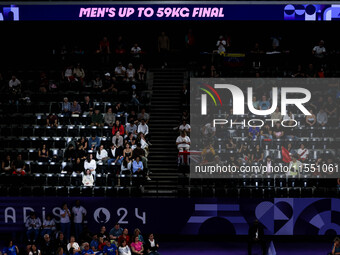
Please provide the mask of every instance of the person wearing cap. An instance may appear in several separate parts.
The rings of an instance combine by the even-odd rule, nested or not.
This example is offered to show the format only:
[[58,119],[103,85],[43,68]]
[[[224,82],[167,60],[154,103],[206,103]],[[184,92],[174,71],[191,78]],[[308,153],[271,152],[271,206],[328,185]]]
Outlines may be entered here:
[[117,80],[122,81],[126,81],[126,68],[121,64],[123,63],[119,62],[117,67],[115,69],[115,75],[117,78]]
[[117,246],[118,242],[117,242],[119,237],[120,236],[123,234],[123,228],[121,228],[119,223],[117,222],[114,227],[110,230],[109,235],[111,242],[114,242]]
[[135,80],[135,76],[136,72],[135,67],[134,69],[132,63],[129,63],[128,65],[128,69],[126,71],[126,77],[128,81],[134,82]]
[[102,91],[104,93],[108,93],[112,92],[113,93],[117,93],[117,89],[115,87],[115,83],[114,85],[115,78],[110,76],[112,75],[109,73],[105,73],[105,78],[103,82]]

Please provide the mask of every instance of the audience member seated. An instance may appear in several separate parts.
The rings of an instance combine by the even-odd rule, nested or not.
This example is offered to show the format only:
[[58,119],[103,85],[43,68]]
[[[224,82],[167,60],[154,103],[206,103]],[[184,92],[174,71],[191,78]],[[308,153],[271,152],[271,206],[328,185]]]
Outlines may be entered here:
[[11,156],[10,155],[6,155],[5,159],[2,162],[2,166],[1,168],[3,173],[10,174],[12,173],[14,169],[13,167],[13,163],[11,159]]
[[249,138],[252,140],[257,140],[260,136],[260,128],[258,127],[249,127],[248,134]]
[[103,248],[103,255],[116,255],[118,254],[118,250],[117,246],[113,243],[111,245],[111,241],[110,243],[109,239],[105,239],[104,241],[105,245]]
[[112,138],[112,142],[117,148],[119,147],[123,147],[124,141],[123,137],[120,135],[120,131],[118,130]]
[[129,122],[127,124],[126,122],[125,129],[125,135],[128,136],[130,135],[128,134],[133,134],[135,137],[137,134],[137,127],[135,123],[134,122],[133,118],[129,118]]
[[70,143],[64,153],[64,158],[66,162],[73,162],[75,161],[77,157],[77,153],[73,144],[71,143]]
[[[55,246],[58,247],[58,251],[60,249],[63,251],[63,249],[66,253],[67,249],[67,240],[66,240],[63,232],[59,232],[57,236],[57,239],[55,241]],[[63,255],[63,252],[61,254]],[[59,255],[58,252],[57,255]]]
[[91,117],[91,126],[93,126],[102,127],[104,124],[103,115],[101,114],[99,109],[95,109],[94,112]]
[[226,144],[226,149],[229,150],[235,150],[236,148],[236,144],[232,138],[229,138],[227,143]]
[[114,135],[116,135],[117,131],[119,131],[119,134],[124,134],[124,127],[117,118],[114,125],[113,124],[112,133]]
[[282,120],[282,116],[279,108],[278,106],[272,114],[271,115],[271,119],[273,120],[280,121]]
[[133,242],[131,244],[131,248],[132,254],[137,255],[143,255],[144,250],[143,243],[140,241],[138,236],[134,236],[133,238]]
[[108,159],[108,154],[106,150],[104,149],[104,145],[100,145],[99,150],[98,148],[96,155],[96,159],[99,161],[97,162],[101,162],[105,163],[109,158]]
[[[64,97],[64,101],[63,99],[61,110],[62,108],[62,114],[65,115],[63,116],[67,118],[71,116],[71,106],[70,102],[69,102],[67,97]],[[69,123],[67,122],[66,122],[67,124]]]
[[124,240],[122,240],[120,244],[118,249],[119,251],[119,255],[131,255],[131,251],[128,245],[127,246],[127,242],[124,238]]
[[125,240],[127,245],[130,245],[130,236],[128,234],[128,230],[126,227],[123,231],[122,236],[121,234],[118,238],[118,245],[120,245],[121,244],[123,240]]
[[86,155],[87,153],[84,148],[83,145],[84,144],[80,144],[79,143],[78,148],[76,151],[76,157],[83,161],[84,160],[86,159]]
[[247,163],[249,162],[251,158],[250,159],[250,154],[249,145],[247,143],[243,143],[239,146],[241,147],[238,149],[239,158],[242,162],[243,163]]
[[82,178],[82,182],[84,186],[87,186],[92,187],[94,184],[94,179],[93,174],[92,174],[90,169],[87,169],[85,172],[85,173]]
[[305,145],[302,143],[301,142],[300,147],[297,152],[299,160],[303,162],[304,162],[308,159],[309,153],[309,151],[306,147],[305,149]]
[[264,154],[263,149],[259,146],[261,145],[257,144],[254,150],[253,150],[251,154],[251,158],[252,162],[262,162],[264,158]]
[[43,144],[41,148],[39,148],[38,153],[38,161],[41,162],[48,162],[49,158],[49,152],[47,148],[46,149],[46,144]]
[[80,252],[81,250],[79,245],[76,241],[74,236],[71,236],[70,239],[70,241],[68,245],[67,244],[67,248],[68,252],[71,248],[73,248],[73,252]]
[[135,160],[133,162],[132,166],[132,170],[133,174],[143,174],[141,175],[145,176],[145,172],[142,170],[144,169],[142,161],[141,161],[139,156],[137,156]]
[[142,119],[144,119],[146,123],[147,124],[148,124],[150,117],[151,116],[147,113],[146,112],[145,108],[142,108],[140,113],[138,114],[138,118],[137,116],[139,122],[141,122]]
[[188,124],[186,120],[183,120],[181,125],[179,127],[179,131],[184,131],[188,134],[190,134],[191,130],[191,126]]
[[95,160],[93,158],[93,154],[91,153],[89,153],[86,160],[84,162],[84,167],[85,171],[90,170],[91,173],[94,177],[96,174],[96,169],[97,165]]
[[119,62],[117,67],[116,67],[114,71],[115,71],[115,76],[118,82],[119,81],[126,81],[126,77],[125,79],[126,73],[126,68],[121,64],[123,63]]
[[100,144],[100,138],[98,136],[97,137],[95,133],[92,133],[92,134],[88,141],[90,151],[91,150],[97,150],[95,149],[99,148]]
[[132,158],[132,154],[133,150],[130,148],[130,144],[128,142],[127,144],[126,142],[125,147],[123,151],[123,156],[128,158],[130,159]]
[[292,155],[292,161],[290,161],[289,166],[289,172],[287,174],[291,176],[297,176],[299,175],[303,165],[302,165],[301,161],[297,160],[298,158],[298,156],[296,155]]
[[73,173],[78,174],[80,174],[84,172],[85,170],[84,165],[84,161],[83,161],[79,158],[78,157],[72,165],[72,169]]
[[147,240],[146,239],[145,246],[145,250],[147,255],[160,255],[159,251],[158,253],[159,245],[159,244],[155,238],[153,233],[150,233]]
[[83,148],[85,151],[88,149],[88,141],[86,137],[82,136],[77,142],[77,144],[78,148],[81,144]]
[[113,127],[113,126],[115,122],[115,114],[113,114],[112,109],[110,106],[107,110],[107,112],[104,116],[104,125],[106,126]]
[[41,226],[41,222],[40,218],[36,216],[35,212],[31,212],[29,218],[27,218],[25,222],[25,226],[27,230],[26,234],[27,236],[28,242],[30,243],[33,241],[34,244],[36,240],[38,240],[39,233]]
[[314,127],[317,121],[317,119],[313,111],[313,109],[309,109],[310,115],[306,115],[305,122],[306,122],[306,126],[312,127],[313,125]]
[[19,249],[17,245],[14,245],[13,241],[11,240],[10,240],[7,245],[9,246],[3,248],[2,250],[2,254],[5,255],[15,255],[19,254]]
[[118,91],[116,87],[115,86],[115,82],[114,84],[115,78],[110,76],[112,75],[109,73],[105,73],[105,78],[102,83],[102,88],[101,92],[104,93],[113,93],[117,94]]
[[86,242],[83,244],[84,250],[83,248],[82,255],[96,254],[90,249],[90,246],[88,242]]
[[43,236],[43,240],[41,246],[40,245],[41,249],[42,255],[55,254],[55,248],[54,244],[51,239],[51,235],[47,234],[44,234]]
[[122,146],[117,147],[114,143],[111,143],[110,148],[108,152],[108,158],[109,156],[108,162],[107,162],[109,166],[113,163],[119,165],[120,165],[123,159],[123,153]]
[[132,161],[127,157],[124,157],[123,161],[121,165],[121,169],[120,174],[131,174],[132,165]]
[[284,131],[283,127],[282,127],[280,122],[276,122],[276,123],[273,129],[272,133],[274,138],[279,139],[283,138],[284,136]]
[[142,117],[141,122],[138,126],[137,133],[143,133],[147,140],[148,138],[149,140],[149,128],[147,124],[146,123],[145,118],[144,120]]
[[101,78],[100,75],[97,75],[95,79],[93,80],[92,81],[92,87],[94,90],[95,91],[100,92],[102,91],[103,83]]
[[12,167],[14,176],[15,175],[25,175],[26,173],[25,168],[26,170],[26,166],[25,161],[22,160],[22,156],[23,155],[19,154],[17,155],[17,159],[14,161]]
[[85,78],[85,72],[80,63],[77,63],[76,67],[74,67],[73,72],[74,77],[76,81],[79,81],[82,86]]
[[47,214],[46,217],[43,222],[41,231],[40,235],[44,237],[47,234],[49,236],[53,235],[52,234],[56,229],[56,224],[54,219],[51,214]]
[[140,65],[137,71],[138,79],[140,81],[145,81],[146,71],[146,69],[143,64],[140,64]]
[[97,233],[94,233],[92,237],[92,239],[90,243],[90,246],[92,250],[96,253],[98,252],[98,248],[99,244],[98,241],[98,237]]
[[259,101],[259,104],[260,110],[268,110],[270,106],[270,102],[268,101],[266,96],[264,94],[261,99],[261,101]]
[[177,147],[180,152],[184,151],[188,151],[190,148],[190,144],[191,142],[189,137],[187,136],[185,131],[183,131],[179,134],[181,135],[177,137],[176,142]]
[[140,54],[142,50],[141,49],[136,42],[132,48],[131,47],[130,54],[131,54],[133,58],[138,59],[141,57]]
[[92,101],[91,101],[89,96],[85,96],[84,98],[84,102],[82,103],[81,108],[83,112],[84,115],[88,115],[91,109],[92,111],[94,107],[94,106]]
[[52,127],[57,127],[58,125],[58,119],[57,115],[53,113],[49,113],[49,114],[46,119],[46,125]]
[[136,71],[133,67],[132,63],[129,63],[128,65],[128,69],[126,71],[126,77],[127,81],[134,82],[135,80]]
[[118,244],[118,240],[119,236],[123,234],[123,228],[121,228],[119,223],[117,222],[114,227],[110,230],[109,234],[110,240],[111,240],[116,244]]
[[337,236],[334,240],[334,244],[332,248],[332,252],[328,255],[332,254],[330,255],[339,255],[340,253],[340,238],[338,237]]
[[326,112],[325,112],[323,107],[322,107],[317,114],[317,121],[318,125],[322,127],[323,127],[324,125],[325,127],[328,122],[328,116]]

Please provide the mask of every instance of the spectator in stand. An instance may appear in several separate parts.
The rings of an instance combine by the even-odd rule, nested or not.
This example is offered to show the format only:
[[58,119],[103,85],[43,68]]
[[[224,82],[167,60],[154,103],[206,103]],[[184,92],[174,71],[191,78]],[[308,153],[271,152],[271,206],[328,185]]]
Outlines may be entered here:
[[135,78],[136,72],[135,67],[134,69],[132,63],[129,63],[128,65],[128,69],[126,71],[126,77],[127,81],[134,82],[135,82]]
[[43,240],[41,246],[41,251],[42,255],[54,255],[55,253],[55,248],[53,242],[52,242],[49,234],[45,234],[43,237]]
[[270,127],[268,123],[266,123],[261,129],[260,133],[261,137],[261,143],[264,140],[272,140],[272,132]]
[[95,109],[94,113],[91,118],[91,126],[95,126],[94,125],[98,127],[102,127],[104,125],[103,116],[100,112],[100,110],[99,109]]
[[119,236],[118,241],[119,246],[122,242],[124,240],[126,241],[127,245],[130,245],[130,236],[128,234],[128,230],[126,227],[123,231],[122,235]]
[[122,35],[119,35],[117,39],[117,41],[115,47],[116,47],[115,49],[115,53],[118,54],[124,54],[126,53],[125,44],[124,40],[123,39]]
[[143,243],[140,241],[138,236],[134,236],[133,241],[131,244],[131,248],[132,254],[137,255],[143,255],[144,250]]
[[106,64],[108,64],[110,61],[109,55],[111,54],[110,45],[108,38],[105,35],[102,40],[99,43],[99,50],[97,50],[97,53],[101,55],[101,63]]
[[238,149],[239,158],[243,163],[247,163],[250,162],[251,158],[250,157],[250,152],[249,147],[247,143],[243,143],[239,146],[241,147]]
[[309,78],[316,78],[316,72],[314,68],[314,65],[313,64],[309,64],[307,69],[306,72],[306,77]]
[[73,248],[73,251],[80,252],[81,250],[79,245],[76,241],[76,238],[73,236],[71,236],[70,239],[70,241],[68,245],[67,246],[67,251],[70,251],[71,248]]
[[117,147],[114,143],[112,143],[108,152],[108,158],[109,156],[108,162],[107,162],[109,166],[113,163],[119,165],[120,165],[123,159],[123,151],[121,146]]
[[146,138],[149,138],[149,128],[147,124],[146,123],[146,122],[144,118],[140,120],[142,121],[141,122],[138,126],[137,133],[143,133]]
[[269,101],[268,101],[266,96],[264,94],[261,99],[261,101],[259,101],[259,104],[260,110],[265,110],[269,109],[270,105]]
[[133,150],[130,148],[130,144],[128,143],[125,144],[125,149],[123,151],[123,156],[128,158],[130,159],[132,158],[132,154]]
[[81,107],[82,111],[83,109],[83,114],[87,115],[90,111],[91,110],[93,110],[93,102],[91,101],[89,96],[85,96],[84,99],[84,101]]
[[260,128],[258,127],[251,127],[253,126],[249,127],[248,134],[249,138],[253,140],[257,140],[260,136]]
[[315,59],[315,61],[318,67],[320,66],[324,63],[324,59],[326,56],[326,48],[324,46],[324,41],[322,40],[320,40],[318,44],[319,45],[314,46],[312,53]]
[[106,163],[106,162],[108,159],[108,154],[106,150],[105,151],[104,146],[102,143],[97,151],[96,156],[97,161],[100,162]]
[[[65,241],[65,237],[63,233],[64,232],[59,232],[57,239],[55,242],[55,247],[59,247],[63,250],[67,251],[67,245],[68,243],[66,239]],[[63,254],[62,252],[61,254]]]
[[302,142],[300,146],[300,147],[297,152],[299,160],[303,162],[305,162],[308,158],[309,154],[309,150],[306,148],[305,147],[305,146]]
[[101,226],[98,236],[100,237],[104,237],[102,238],[105,239],[109,238],[109,234],[106,230],[106,227],[105,226]]
[[80,115],[82,111],[81,108],[80,104],[77,104],[79,103],[75,100],[74,99],[73,103],[70,108],[71,113],[76,115]]
[[182,131],[184,131],[188,134],[190,134],[191,130],[191,126],[188,124],[186,120],[183,120],[181,126],[180,124],[179,129],[180,133]]
[[84,167],[85,171],[90,170],[90,172],[94,177],[96,174],[96,169],[97,165],[95,160],[93,158],[93,154],[91,153],[89,153],[87,157],[87,158],[84,163]]
[[118,102],[113,109],[113,112],[118,115],[123,115],[125,111],[124,108],[123,104],[120,102]]
[[97,233],[94,233],[92,237],[92,241],[90,242],[90,246],[92,250],[96,253],[98,252],[98,248],[99,244],[98,241],[98,237]]
[[149,145],[146,139],[145,138],[144,134],[141,131],[139,134],[138,132],[137,139],[141,145],[141,148],[145,150],[146,153],[146,157],[148,153],[148,147]]
[[236,144],[232,138],[229,138],[227,143],[226,144],[226,149],[229,150],[235,150],[236,148]]
[[128,245],[127,246],[127,242],[128,241],[124,240],[120,243],[119,248],[119,255],[131,255],[131,251]]
[[63,80],[67,81],[68,82],[72,82],[76,79],[75,78],[73,74],[73,65],[68,65],[64,70],[62,73],[62,76]]
[[121,132],[120,133],[120,134],[124,134],[124,127],[117,118],[114,125],[113,124],[112,133],[114,135],[116,135],[117,131]]
[[102,93],[113,93],[117,94],[118,91],[116,87],[115,89],[115,85],[114,81],[116,80],[115,77],[111,77],[111,74],[109,73],[105,73],[105,78],[103,82],[102,90]]
[[64,249],[66,252],[66,247],[65,249],[61,247],[58,247],[56,253],[56,255],[66,255],[66,253],[64,253]]
[[257,144],[254,150],[253,150],[251,154],[251,158],[252,162],[262,162],[264,158],[264,154],[263,149],[259,146],[261,145]]
[[334,246],[333,244],[331,255],[339,255],[340,253],[340,238],[338,237],[337,236],[334,240]]
[[85,77],[85,72],[80,63],[77,63],[76,67],[73,70],[73,74],[75,78],[75,80],[80,82],[81,85],[83,85]]
[[139,47],[137,43],[136,42],[132,48],[131,48],[130,52],[133,58],[138,59],[142,56],[140,55],[142,51],[140,47]]
[[64,117],[69,118],[71,114],[71,106],[70,102],[69,102],[67,97],[64,97],[64,99],[62,103],[62,115],[63,113]]
[[115,76],[118,82],[119,81],[126,81],[126,68],[121,64],[123,63],[119,62],[117,67],[115,69]]
[[190,148],[190,144],[191,142],[189,137],[187,136],[185,131],[183,131],[179,134],[181,135],[177,137],[176,142],[177,147],[180,152],[184,151],[188,151]]
[[104,241],[105,245],[103,248],[103,255],[118,255],[118,250],[117,246],[109,241],[109,239],[105,239]]
[[159,251],[158,253],[159,245],[159,244],[155,238],[153,233],[151,233],[150,235],[149,233],[148,239],[145,244],[145,249],[147,253],[145,254],[150,255],[160,255]]
[[93,80],[92,81],[92,86],[94,90],[98,92],[102,91],[103,83],[101,78],[100,75],[97,75],[95,79]]
[[281,121],[282,120],[282,116],[279,108],[278,106],[273,113],[271,115],[271,120]]
[[318,125],[323,127],[324,126],[328,123],[328,116],[326,112],[325,112],[323,107],[322,107],[317,114],[317,119]]
[[146,71],[146,69],[143,64],[140,64],[140,65],[137,71],[138,79],[140,81],[145,81]]
[[46,126],[53,127],[57,127],[58,125],[58,119],[57,115],[53,113],[49,113],[49,114],[46,119]]
[[83,144],[78,144],[78,150],[76,152],[76,157],[83,161],[84,160],[86,159],[86,152],[83,146]]
[[85,242],[83,245],[84,249],[83,249],[81,254],[84,255],[95,254],[90,248],[90,246],[88,242]]
[[256,97],[257,96],[253,96],[252,103],[254,108],[258,110],[259,108],[259,102]]
[[114,227],[110,230],[109,234],[110,240],[114,241],[117,245],[118,241],[117,243],[119,236],[123,234],[123,228],[121,228],[119,223],[117,222]]
[[70,143],[64,153],[64,158],[66,162],[74,162],[74,159],[75,161],[77,157],[77,153],[73,144],[71,143]]
[[40,235],[44,237],[47,233],[49,237],[50,235],[51,237],[52,233],[56,230],[56,224],[54,219],[53,219],[51,214],[47,214],[46,217],[43,222],[41,231]]
[[272,133],[274,138],[278,139],[283,138],[284,134],[284,132],[283,127],[282,127],[280,122],[278,122],[280,121],[276,122],[275,127],[273,129]]
[[11,159],[11,156],[10,155],[6,155],[5,159],[2,162],[2,166],[1,168],[3,173],[9,174],[13,172],[14,168],[13,167],[13,163]]
[[134,231],[134,236],[138,236],[139,237],[139,241],[140,241],[144,244],[145,244],[143,236],[142,237],[140,229],[136,228]]
[[69,209],[68,208],[67,203],[63,203],[61,212],[60,213],[60,229],[64,236],[65,236],[65,240],[66,242],[70,239],[71,227],[71,220],[70,222],[71,217],[71,213]]
[[122,136],[120,135],[120,131],[118,130],[112,138],[112,142],[114,145],[114,146],[118,148],[123,146],[124,140]]
[[292,176],[296,176],[299,175],[301,169],[303,165],[302,165],[301,161],[297,160],[297,155],[292,155],[292,161],[290,161],[289,166],[289,172],[287,174]]
[[158,38],[158,52],[160,56],[160,59],[162,64],[162,68],[163,70],[166,66],[167,68],[167,59],[170,49],[170,42],[169,37],[164,33],[166,32],[161,32],[161,34]]
[[43,144],[41,148],[39,148],[38,153],[38,162],[48,162],[49,158],[49,152],[47,148],[46,149],[46,144]]
[[98,253],[101,254],[102,254],[103,249],[105,245],[104,241],[104,237],[99,234],[98,243]]
[[226,53],[226,49],[227,43],[223,36],[221,36],[223,35],[219,36],[219,38],[216,44],[217,50],[216,52],[219,54],[224,53]]
[[297,78],[301,78],[305,77],[305,72],[304,72],[301,64],[299,64],[297,68],[296,74],[295,72],[292,76],[292,77]]
[[112,109],[110,106],[107,110],[107,112],[104,116],[104,125],[106,126],[113,127],[113,126],[115,122],[115,114],[113,114]]
[[317,119],[314,113],[313,114],[313,109],[309,109],[309,113],[310,111],[311,115],[306,115],[305,122],[306,122],[306,126],[315,126],[315,125],[317,121]]
[[9,96],[9,100],[10,104],[17,103],[18,101],[18,99],[21,93],[21,82],[13,75],[10,81],[9,82],[9,91],[10,95]]
[[2,249],[2,254],[5,255],[18,255],[19,253],[19,249],[17,245],[14,245],[12,240],[11,239],[8,243],[8,246]]
[[126,123],[125,128],[125,135],[128,136],[130,135],[128,134],[133,134],[133,136],[136,136],[137,134],[137,127],[135,123],[134,124],[134,119],[129,117],[129,121],[130,122]]
[[146,114],[145,108],[142,108],[140,113],[139,113],[137,117],[139,122],[141,122],[142,119],[144,119],[146,123],[147,124],[148,124],[150,117],[150,116],[147,112]]
[[23,155],[19,154],[17,155],[17,159],[14,161],[12,167],[14,176],[15,175],[25,175],[26,173],[25,168],[26,170],[26,166],[25,161],[22,160],[22,156]]
[[[25,225],[26,229],[27,227],[27,233],[26,231],[28,242],[31,243],[32,239],[34,244],[38,239],[39,233],[41,226],[41,222],[40,218],[36,216],[35,212],[31,212],[29,218],[26,220]],[[33,240],[32,238],[33,236]]]
[[124,157],[124,158],[121,165],[120,174],[131,174],[132,165],[132,161],[127,157]]
[[86,209],[80,204],[80,200],[76,200],[75,206],[72,207],[71,211],[72,211],[75,234],[75,239],[78,240],[79,240],[80,234],[81,233],[83,229],[83,225],[84,219],[87,213]]
[[336,117],[337,109],[337,105],[334,101],[333,97],[329,96],[328,95],[327,101],[324,108],[325,112],[327,113],[329,118],[332,117]]
[[142,161],[141,161],[139,156],[138,155],[134,161],[133,160],[132,168],[132,172],[135,174],[140,174],[145,175],[143,169],[144,169]]

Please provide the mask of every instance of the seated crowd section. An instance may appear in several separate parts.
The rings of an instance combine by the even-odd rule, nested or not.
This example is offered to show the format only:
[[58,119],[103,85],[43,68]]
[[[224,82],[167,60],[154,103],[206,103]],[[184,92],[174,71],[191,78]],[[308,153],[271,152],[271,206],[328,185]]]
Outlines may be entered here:
[[[187,77],[256,77],[260,80],[267,77],[312,78],[340,77],[339,51],[333,37],[325,34],[309,34],[307,38],[295,33],[295,37],[283,33],[283,24],[277,23],[277,31],[274,35],[264,31],[252,30],[253,23],[245,28],[250,33],[245,35],[236,28],[227,33],[208,23],[201,28],[193,23],[192,28],[178,33],[169,24],[165,24],[165,32],[140,31],[133,27],[133,33],[124,33],[120,36],[103,36],[90,46],[80,43],[72,33],[55,32],[68,43],[58,45],[48,44],[41,46],[45,51],[38,56],[41,63],[38,67],[29,65],[29,58],[17,63],[20,68],[10,65],[1,72],[1,122],[0,155],[2,160],[1,187],[3,194],[12,195],[91,195],[122,195],[141,194],[144,184],[152,178],[148,165],[149,151],[152,139],[148,126],[154,119],[150,115],[152,96],[152,67],[159,72],[185,67]],[[200,156],[205,161],[219,160],[232,162],[236,165],[245,164],[255,164],[270,159],[282,163],[282,145],[295,157],[299,150],[308,151],[304,155],[306,162],[336,162],[340,152],[337,147],[339,120],[339,85],[313,94],[312,104],[308,105],[315,117],[304,118],[294,110],[286,114],[298,121],[300,127],[285,133],[279,125],[268,129],[239,129],[213,130],[209,124],[200,130],[190,130],[190,107],[188,78],[183,78],[183,88],[178,92],[183,115],[168,126],[187,131],[187,136],[183,133],[185,139],[190,139],[190,132],[202,132],[202,136],[212,136],[216,138],[212,144],[207,144]],[[199,189],[198,195],[208,194],[217,195],[217,185],[223,191],[220,195],[225,196],[225,190],[234,185],[227,181],[190,180],[185,175],[180,177],[178,195],[187,195],[187,187],[192,190]],[[271,103],[270,92],[263,90],[253,100],[254,108],[268,107]],[[96,22],[88,26],[89,31],[96,31]],[[314,27],[307,25],[305,31],[314,31]],[[244,182],[241,178],[236,185],[241,188]],[[244,186],[255,187],[250,180]],[[226,119],[231,113],[228,107],[225,114]],[[35,56],[33,51],[27,52],[27,56]],[[209,188],[210,193],[203,192],[205,187]],[[86,31],[85,26],[80,26],[79,30]],[[262,182],[262,187],[268,187],[267,183]],[[199,148],[187,147],[193,151]],[[85,34],[80,34],[85,42]],[[20,54],[26,50],[19,48]],[[164,131],[163,136],[171,135]],[[45,60],[47,68],[42,67]],[[281,120],[287,116],[278,116]],[[276,187],[271,181],[270,187]],[[109,26],[105,24],[102,29]]]

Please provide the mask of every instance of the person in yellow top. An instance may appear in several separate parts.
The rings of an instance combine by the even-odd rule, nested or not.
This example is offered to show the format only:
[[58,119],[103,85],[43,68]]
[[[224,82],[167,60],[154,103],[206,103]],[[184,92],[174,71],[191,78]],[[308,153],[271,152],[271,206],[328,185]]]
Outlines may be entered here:
[[212,162],[216,153],[211,143],[207,144],[209,145],[206,145],[201,154],[202,155],[203,163]]
[[297,156],[295,155],[292,156],[292,160],[289,164],[289,172],[286,174],[293,176],[297,176],[299,175],[301,170],[302,170],[302,164],[298,159],[297,161]]

